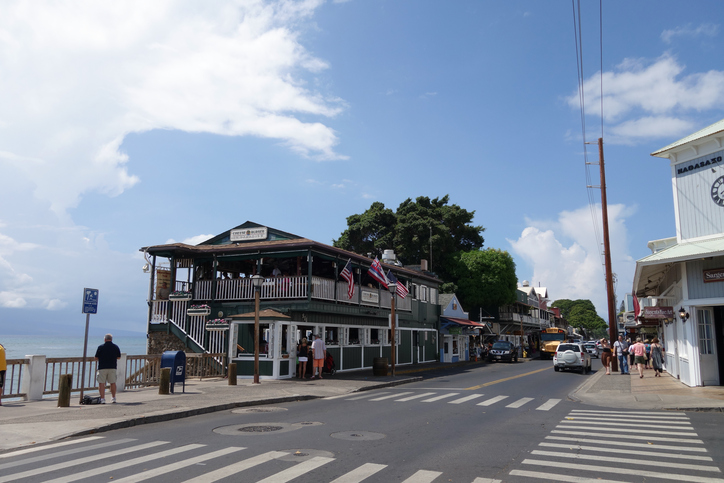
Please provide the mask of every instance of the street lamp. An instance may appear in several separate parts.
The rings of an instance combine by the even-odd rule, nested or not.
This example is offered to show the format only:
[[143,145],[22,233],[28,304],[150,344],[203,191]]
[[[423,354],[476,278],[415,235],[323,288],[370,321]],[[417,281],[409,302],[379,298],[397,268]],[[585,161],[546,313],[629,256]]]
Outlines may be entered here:
[[264,278],[257,274],[251,277],[252,286],[254,290],[255,304],[254,333],[254,373],[253,384],[260,384],[259,375],[259,316],[260,294],[261,288]]
[[395,309],[396,287],[396,283],[389,283],[388,288],[391,294],[391,373],[394,378],[395,375],[396,349],[396,330]]

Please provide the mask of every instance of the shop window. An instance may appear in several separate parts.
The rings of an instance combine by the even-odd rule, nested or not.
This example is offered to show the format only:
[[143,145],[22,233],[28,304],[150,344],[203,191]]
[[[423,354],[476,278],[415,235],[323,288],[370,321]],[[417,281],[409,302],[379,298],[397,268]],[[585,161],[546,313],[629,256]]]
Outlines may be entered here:
[[349,329],[348,327],[348,343],[351,345],[360,345],[361,341],[360,340],[360,329],[358,328],[354,328],[350,327]]
[[327,327],[325,331],[325,345],[339,345],[339,327]]
[[457,338],[453,338],[452,343],[453,356],[454,355],[458,355],[459,353],[458,342]]
[[427,302],[428,300],[428,287],[420,284],[419,289],[419,300],[423,302]]
[[379,345],[381,342],[380,338],[381,336],[381,330],[379,329],[373,328],[375,329],[370,329],[370,344],[373,345]]

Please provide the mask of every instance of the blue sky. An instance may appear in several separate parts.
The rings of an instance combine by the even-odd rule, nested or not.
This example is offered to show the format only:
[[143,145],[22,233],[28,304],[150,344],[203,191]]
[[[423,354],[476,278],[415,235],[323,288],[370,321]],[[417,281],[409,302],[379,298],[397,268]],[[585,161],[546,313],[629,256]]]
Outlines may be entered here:
[[[81,288],[100,288],[99,313],[91,318],[93,325],[116,330],[144,330],[148,281],[139,247],[173,241],[197,242],[249,220],[330,244],[346,227],[346,216],[362,212],[377,200],[394,209],[408,197],[450,195],[450,201],[476,213],[474,223],[485,226],[485,246],[507,250],[515,257],[519,279],[548,287],[550,298],[590,298],[606,319],[604,275],[586,188],[571,2],[559,1],[434,1],[416,0],[149,2],[6,2],[0,5],[0,297],[0,334],[82,330]],[[619,298],[630,289],[636,259],[648,255],[647,241],[675,235],[669,164],[649,153],[724,117],[724,59],[721,55],[724,4],[717,2],[640,1],[603,3],[603,60],[600,56],[598,3],[586,2],[582,11],[587,140],[595,143],[600,134],[600,68],[603,64],[604,136],[613,260]],[[597,161],[597,147],[589,146],[589,161]],[[592,166],[593,184],[598,184],[597,166]]]

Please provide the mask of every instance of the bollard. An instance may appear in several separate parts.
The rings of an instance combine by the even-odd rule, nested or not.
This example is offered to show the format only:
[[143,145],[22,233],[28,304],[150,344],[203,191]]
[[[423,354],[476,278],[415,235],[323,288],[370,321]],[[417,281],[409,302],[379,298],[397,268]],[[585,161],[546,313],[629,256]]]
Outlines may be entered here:
[[170,378],[171,368],[167,367],[161,369],[159,381],[159,394],[163,395],[167,395],[171,392],[169,390],[170,384]]
[[236,363],[230,363],[228,366],[228,385],[237,385],[237,374]]
[[69,407],[70,403],[72,384],[72,374],[61,374],[59,377],[59,388],[58,407]]

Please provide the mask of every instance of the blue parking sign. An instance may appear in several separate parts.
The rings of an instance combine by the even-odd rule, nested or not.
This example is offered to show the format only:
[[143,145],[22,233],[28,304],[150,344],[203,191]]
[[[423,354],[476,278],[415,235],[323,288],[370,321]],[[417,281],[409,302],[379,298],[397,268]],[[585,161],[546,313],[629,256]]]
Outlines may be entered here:
[[83,297],[83,309],[82,313],[87,314],[97,314],[98,299],[99,295],[99,290],[90,288],[84,288]]

